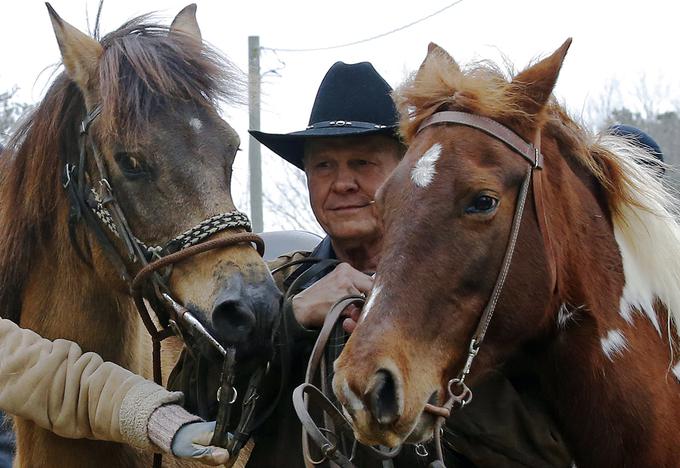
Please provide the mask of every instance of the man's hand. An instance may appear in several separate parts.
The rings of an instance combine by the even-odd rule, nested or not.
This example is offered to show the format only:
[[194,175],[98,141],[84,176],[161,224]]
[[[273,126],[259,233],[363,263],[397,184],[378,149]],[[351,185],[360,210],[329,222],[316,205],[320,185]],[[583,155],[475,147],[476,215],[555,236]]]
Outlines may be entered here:
[[[296,319],[304,328],[320,328],[323,324],[325,317],[334,303],[344,296],[351,294],[369,294],[373,284],[373,278],[355,269],[346,263],[341,263],[330,273],[302,292],[294,296],[292,301],[293,311]],[[360,309],[354,305],[349,305],[342,314],[347,317],[343,323],[343,328],[349,333],[353,332],[359,317]]]

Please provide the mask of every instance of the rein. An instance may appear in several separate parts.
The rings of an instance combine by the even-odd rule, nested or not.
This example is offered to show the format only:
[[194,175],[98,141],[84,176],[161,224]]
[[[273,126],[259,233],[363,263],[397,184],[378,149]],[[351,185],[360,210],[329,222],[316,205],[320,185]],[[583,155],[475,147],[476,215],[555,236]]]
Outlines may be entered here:
[[507,145],[529,163],[519,193],[509,237],[502,264],[488,302],[485,307],[469,344],[467,358],[463,367],[455,378],[449,380],[447,386],[448,400],[441,406],[426,404],[423,410],[437,417],[434,430],[434,441],[437,459],[431,466],[445,466],[441,441],[441,428],[454,409],[461,408],[472,400],[472,392],[465,383],[465,378],[470,372],[473,362],[479,351],[492,318],[510,268],[517,241],[530,186],[532,186],[538,224],[542,234],[546,251],[551,284],[554,290],[557,283],[555,263],[546,221],[543,198],[542,183],[543,157],[540,150],[540,132],[536,132],[536,137],[534,143],[528,143],[513,131],[500,123],[485,117],[463,112],[451,111],[440,111],[424,120],[418,129],[418,133],[429,126],[439,124],[456,124],[476,128],[501,141]]
[[[329,340],[335,328],[341,319],[341,312],[351,304],[363,305],[366,298],[362,295],[347,295],[336,302],[331,308],[324,321],[322,328],[313,348],[306,371],[304,383],[295,388],[292,397],[294,408],[302,425],[302,445],[304,461],[307,468],[312,468],[327,460],[343,468],[354,468],[353,459],[356,453],[357,441],[353,441],[351,453],[348,457],[339,450],[339,437],[336,433],[336,427],[350,433],[352,429],[351,423],[334,404],[327,395],[330,390],[325,372],[321,373],[321,390],[312,383],[319,365],[323,363],[322,359]],[[383,450],[368,446],[364,446],[373,457],[386,462],[399,454],[401,447],[389,450]],[[326,427],[319,427],[310,414],[309,407],[310,401],[320,406],[324,414],[324,423]],[[314,460],[310,451],[309,436],[321,450],[322,456],[319,460]]]
[[[227,447],[232,465],[237,459],[239,451],[249,441],[251,420],[259,394],[258,388],[268,365],[257,370],[251,378],[243,401],[241,419],[231,439],[227,433],[231,406],[236,402],[237,392],[234,386],[235,350],[231,348],[225,350],[193,314],[174,299],[167,283],[173,265],[201,253],[242,244],[254,245],[261,256],[264,252],[264,243],[260,237],[252,232],[248,218],[244,213],[233,211],[216,215],[185,231],[162,245],[148,245],[134,236],[112,189],[104,161],[89,132],[92,123],[100,115],[101,107],[97,105],[83,120],[80,128],[78,161],[63,161],[64,167],[63,185],[70,199],[69,235],[78,255],[87,264],[92,266],[77,240],[76,226],[82,219],[94,234],[98,243],[123,280],[130,285],[130,292],[140,316],[152,340],[153,376],[156,383],[162,386],[161,353],[161,341],[172,335],[178,335],[192,353],[199,355],[211,350],[217,352],[222,362],[218,400],[219,405],[215,431],[211,444]],[[86,184],[88,144],[99,176],[95,189]],[[121,254],[104,230],[103,226],[123,243],[125,255]],[[242,229],[248,232],[236,232],[211,240],[205,240],[218,233],[234,229]],[[161,467],[161,454],[154,454],[154,467]],[[147,306],[148,302],[159,324],[158,329]],[[134,270],[129,267],[130,263],[138,266]]]

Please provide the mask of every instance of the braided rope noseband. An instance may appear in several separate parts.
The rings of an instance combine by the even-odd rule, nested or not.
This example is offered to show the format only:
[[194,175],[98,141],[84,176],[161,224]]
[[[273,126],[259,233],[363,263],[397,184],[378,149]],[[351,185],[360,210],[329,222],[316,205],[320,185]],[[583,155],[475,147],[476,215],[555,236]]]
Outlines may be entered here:
[[[236,210],[215,215],[186,230],[163,245],[148,245],[136,237],[133,238],[142,248],[146,255],[147,260],[157,259],[169,253],[173,253],[201,243],[205,239],[224,230],[242,228],[251,233],[251,224],[247,215],[239,211]],[[95,189],[90,189],[96,204],[93,208],[94,212],[101,221],[116,237],[121,238],[110,211],[104,205],[101,198]]]

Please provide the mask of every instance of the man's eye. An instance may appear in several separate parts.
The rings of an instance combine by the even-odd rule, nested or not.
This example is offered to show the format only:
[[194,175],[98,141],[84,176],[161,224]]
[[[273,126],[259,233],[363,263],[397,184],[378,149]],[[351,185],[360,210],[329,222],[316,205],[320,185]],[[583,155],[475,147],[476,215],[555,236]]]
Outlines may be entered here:
[[482,214],[489,213],[496,209],[500,200],[489,195],[478,195],[473,201],[465,210],[466,213],[471,214]]

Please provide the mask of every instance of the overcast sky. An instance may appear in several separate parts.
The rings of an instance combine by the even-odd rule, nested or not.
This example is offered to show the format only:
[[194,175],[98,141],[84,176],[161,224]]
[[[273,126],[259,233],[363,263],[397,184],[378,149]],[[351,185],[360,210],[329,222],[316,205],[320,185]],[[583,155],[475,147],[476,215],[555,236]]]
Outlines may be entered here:
[[[430,19],[402,31],[356,46],[317,52],[261,52],[262,72],[276,68],[278,74],[268,73],[263,77],[262,130],[274,132],[287,132],[305,128],[319,82],[328,68],[336,61],[355,62],[367,60],[394,86],[421,63],[430,40],[447,49],[461,65],[476,59],[499,59],[504,54],[519,70],[537,57],[548,55],[568,37],[575,39],[567,57],[555,93],[576,116],[604,94],[611,81],[618,81],[621,100],[630,107],[636,107],[635,93],[641,79],[656,96],[661,108],[675,108],[680,101],[680,60],[677,53],[678,35],[678,17],[672,9],[673,2],[658,0],[637,1],[621,0],[573,0],[566,2],[547,0],[462,0],[459,4]],[[197,17],[205,39],[247,71],[247,36],[259,34],[262,47],[271,48],[307,48],[331,46],[369,37],[397,28],[449,5],[453,0],[411,1],[392,0],[292,1],[198,1]],[[59,53],[44,3],[36,0],[23,0],[4,5],[0,25],[0,92],[15,86],[20,88],[17,99],[26,102],[35,102],[41,98],[50,73],[40,71],[59,61]],[[108,0],[104,6],[101,30],[107,33],[134,15],[155,11],[168,22],[187,2],[171,0]],[[234,193],[237,204],[244,206],[247,175],[247,108],[224,109],[225,116],[241,136],[243,150],[236,165]],[[98,6],[95,0],[52,0],[52,5],[64,19],[82,30],[87,30],[86,6],[92,19]],[[281,173],[277,157],[263,150],[265,189],[271,186],[273,175]],[[274,214],[265,212],[265,227],[273,227]]]

